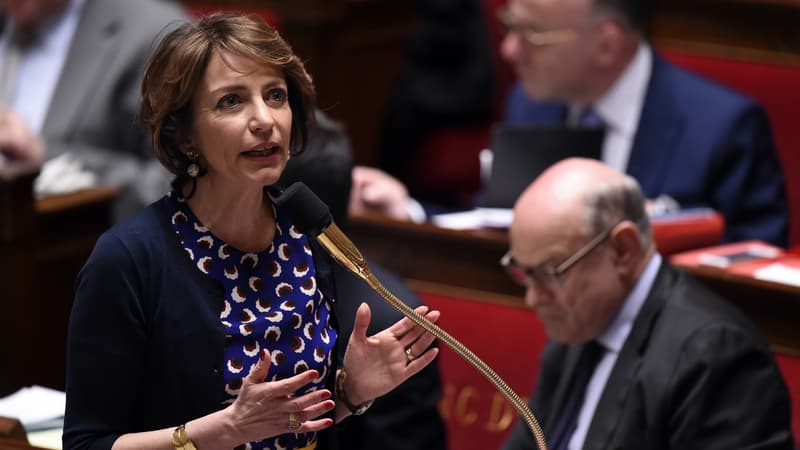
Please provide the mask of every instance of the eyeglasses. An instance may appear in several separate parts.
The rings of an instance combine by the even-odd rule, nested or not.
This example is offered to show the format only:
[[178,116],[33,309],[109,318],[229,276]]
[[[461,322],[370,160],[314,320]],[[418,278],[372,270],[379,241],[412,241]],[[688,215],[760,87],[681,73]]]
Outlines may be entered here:
[[549,266],[539,267],[529,267],[523,266],[517,263],[512,256],[510,250],[501,258],[500,263],[514,282],[523,286],[527,285],[528,280],[532,280],[540,286],[552,291],[561,287],[566,272],[588,254],[595,249],[609,237],[614,225],[599,234],[560,264],[554,268]]
[[578,33],[575,27],[571,27],[549,30],[539,30],[533,26],[516,23],[508,7],[497,8],[497,17],[501,24],[505,27],[507,32],[512,33],[516,33],[532,46],[541,47],[568,42],[577,38]]

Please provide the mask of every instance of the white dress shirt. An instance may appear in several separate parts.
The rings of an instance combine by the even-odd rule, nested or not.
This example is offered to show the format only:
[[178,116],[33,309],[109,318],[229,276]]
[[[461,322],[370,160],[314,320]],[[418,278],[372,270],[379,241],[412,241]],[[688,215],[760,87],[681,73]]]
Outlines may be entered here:
[[[602,151],[602,160],[608,165],[616,170],[624,173],[627,167],[633,142],[638,125],[652,69],[653,55],[650,46],[642,41],[628,66],[611,86],[592,106],[594,112],[602,119],[606,126],[606,131]],[[569,117],[578,117],[578,107],[570,106]]]
[[660,254],[655,253],[646,266],[633,289],[626,298],[620,310],[608,327],[596,340],[605,348],[606,352],[596,367],[594,372],[587,385],[584,401],[578,416],[576,428],[568,444],[568,450],[578,450],[583,448],[587,432],[602,393],[619,354],[630,333],[634,321],[651,290],[662,261]]

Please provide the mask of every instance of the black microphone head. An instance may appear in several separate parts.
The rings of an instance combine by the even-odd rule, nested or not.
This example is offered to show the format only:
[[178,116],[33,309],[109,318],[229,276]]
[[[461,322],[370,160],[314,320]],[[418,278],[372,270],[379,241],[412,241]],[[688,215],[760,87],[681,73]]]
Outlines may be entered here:
[[276,206],[289,217],[296,228],[301,232],[309,236],[314,237],[318,235],[331,224],[332,220],[330,211],[327,205],[309,188],[303,182],[295,182],[283,191],[279,196],[275,198]]

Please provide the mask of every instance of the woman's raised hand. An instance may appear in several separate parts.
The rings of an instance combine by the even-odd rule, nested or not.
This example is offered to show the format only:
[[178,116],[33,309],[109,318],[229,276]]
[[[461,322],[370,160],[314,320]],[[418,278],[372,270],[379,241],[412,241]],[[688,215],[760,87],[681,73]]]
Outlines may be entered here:
[[[370,308],[366,303],[362,303],[357,310],[353,330],[344,357],[344,368],[347,372],[345,387],[349,401],[355,405],[366,402],[387,393],[431,363],[438,354],[438,348],[430,348],[435,337],[407,318],[403,318],[387,328],[372,336],[366,335],[371,316]],[[435,324],[440,316],[439,311],[432,311],[426,306],[421,306],[414,310]]]

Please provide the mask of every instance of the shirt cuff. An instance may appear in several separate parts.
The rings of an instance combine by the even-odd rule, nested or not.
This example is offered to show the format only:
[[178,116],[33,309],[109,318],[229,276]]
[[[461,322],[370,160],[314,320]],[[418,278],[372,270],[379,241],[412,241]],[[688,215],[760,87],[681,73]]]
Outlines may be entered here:
[[416,199],[409,197],[406,206],[406,211],[408,215],[410,221],[417,223],[424,223],[427,219],[427,215],[423,207]]

